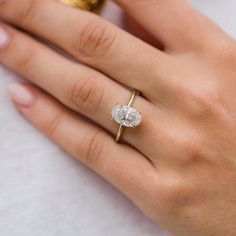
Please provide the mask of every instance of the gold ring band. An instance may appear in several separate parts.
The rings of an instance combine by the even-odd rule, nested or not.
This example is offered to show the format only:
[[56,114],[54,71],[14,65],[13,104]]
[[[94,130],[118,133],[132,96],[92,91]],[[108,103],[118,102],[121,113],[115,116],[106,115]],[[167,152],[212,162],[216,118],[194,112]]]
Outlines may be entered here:
[[[124,126],[122,125],[120,125],[115,139],[116,142],[119,142],[121,137],[124,130]],[[138,91],[134,90],[131,95],[130,99],[127,106],[130,107],[132,106],[134,99],[137,93],[137,92]]]
[[119,142],[120,140],[125,127],[134,128],[141,124],[141,113],[136,110],[132,107],[133,102],[135,98],[138,93],[135,89],[132,93],[128,103],[128,105],[124,105],[116,104],[112,111],[112,119],[114,120],[120,125],[115,139],[116,142]]
[[59,0],[60,2],[73,7],[80,8],[80,9],[89,11],[94,12],[98,12],[104,4],[105,0]]

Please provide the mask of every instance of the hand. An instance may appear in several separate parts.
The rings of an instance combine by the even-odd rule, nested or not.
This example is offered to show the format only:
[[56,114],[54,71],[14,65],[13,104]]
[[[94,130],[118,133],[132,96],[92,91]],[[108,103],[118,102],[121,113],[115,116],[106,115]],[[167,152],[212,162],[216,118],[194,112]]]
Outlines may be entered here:
[[[17,109],[32,123],[72,155],[104,177],[119,189],[152,219],[176,235],[185,236],[230,236],[236,235],[236,49],[236,43],[208,19],[199,13],[183,0],[174,0],[136,1],[116,0],[163,48],[163,51],[133,36],[92,14],[68,7],[51,0],[22,0],[16,5],[14,0],[2,1],[0,8],[0,17],[10,24],[2,24],[0,32],[0,62],[28,79],[43,90],[30,85],[11,85],[10,91]],[[133,106],[142,113],[142,124],[134,129],[126,129],[123,136],[124,144],[117,144],[113,140],[119,125],[110,120],[112,107],[115,103],[126,104],[130,95],[127,86],[141,91],[143,97],[137,96]],[[34,39],[28,35],[33,34],[53,44],[87,65],[80,65]],[[22,32],[12,26],[17,26],[26,32]],[[82,117],[90,118],[92,122]]]

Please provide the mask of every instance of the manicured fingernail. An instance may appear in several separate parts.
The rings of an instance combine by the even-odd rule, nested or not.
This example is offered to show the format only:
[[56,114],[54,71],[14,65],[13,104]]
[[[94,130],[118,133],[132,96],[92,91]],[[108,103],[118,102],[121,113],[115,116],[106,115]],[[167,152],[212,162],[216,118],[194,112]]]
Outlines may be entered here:
[[[8,32],[2,27],[0,27],[0,48],[4,48],[5,45],[7,45],[10,39],[10,36]],[[0,4],[1,2],[1,0],[0,0]]]
[[35,96],[28,86],[21,84],[11,84],[9,88],[10,96],[11,94],[12,99],[17,105],[25,107],[29,107],[33,104],[35,100]]

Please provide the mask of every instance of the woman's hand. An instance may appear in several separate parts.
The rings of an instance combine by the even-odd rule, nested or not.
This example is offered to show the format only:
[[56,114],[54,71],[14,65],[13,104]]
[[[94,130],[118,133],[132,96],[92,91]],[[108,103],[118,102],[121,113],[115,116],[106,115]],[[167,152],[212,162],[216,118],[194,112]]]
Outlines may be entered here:
[[[162,45],[162,51],[104,21],[95,15],[65,6],[53,0],[22,0],[17,3],[13,0],[4,0],[0,6],[0,17],[7,22],[24,30],[24,33],[6,23],[0,27],[0,62],[28,79],[46,92],[30,85],[12,85],[10,91],[17,109],[32,123],[72,155],[101,175],[118,188],[151,218],[177,235],[184,236],[230,236],[236,235],[236,43],[209,20],[196,11],[184,0],[142,0],[137,1],[117,0],[140,26],[154,38],[153,45]],[[134,107],[142,112],[142,124],[134,130],[126,129],[123,138],[126,144],[118,144],[113,141],[113,137],[119,126],[109,118],[113,105],[117,103],[126,104],[130,95],[127,86],[141,91],[144,97],[136,97]],[[87,65],[80,65],[34,39],[28,35],[33,34],[64,50]],[[92,120],[84,120],[78,113]]]

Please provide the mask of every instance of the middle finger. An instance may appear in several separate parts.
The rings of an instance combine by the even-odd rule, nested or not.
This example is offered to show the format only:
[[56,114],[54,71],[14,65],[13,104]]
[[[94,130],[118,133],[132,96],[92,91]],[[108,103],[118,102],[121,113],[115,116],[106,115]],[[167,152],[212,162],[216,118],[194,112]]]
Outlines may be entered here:
[[144,96],[151,99],[154,82],[158,84],[153,92],[161,97],[165,90],[167,74],[171,69],[170,56],[154,48],[96,16],[93,14],[72,8],[51,0],[21,0],[17,7],[15,0],[9,0],[1,2],[0,13],[0,17],[7,21],[46,39],[65,50],[78,59],[110,76],[112,78],[125,85],[141,91]]

